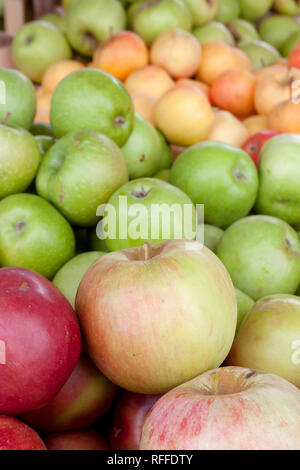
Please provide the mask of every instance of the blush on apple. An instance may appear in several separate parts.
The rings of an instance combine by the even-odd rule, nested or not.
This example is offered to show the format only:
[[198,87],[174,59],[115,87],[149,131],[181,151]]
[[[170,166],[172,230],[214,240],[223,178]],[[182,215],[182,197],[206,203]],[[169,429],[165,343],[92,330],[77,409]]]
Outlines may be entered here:
[[36,432],[28,426],[20,421],[12,417],[0,415],[0,451],[5,450],[46,450],[44,443]]
[[242,148],[247,152],[254,162],[257,167],[258,165],[260,154],[260,152],[264,144],[269,140],[277,135],[281,134],[281,132],[272,130],[262,130],[249,138],[245,143]]

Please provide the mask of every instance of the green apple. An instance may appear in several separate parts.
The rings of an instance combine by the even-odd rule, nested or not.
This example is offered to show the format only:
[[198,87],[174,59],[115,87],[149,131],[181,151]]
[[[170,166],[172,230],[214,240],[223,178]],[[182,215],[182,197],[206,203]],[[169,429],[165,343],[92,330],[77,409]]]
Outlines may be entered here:
[[0,17],[3,17],[4,9],[4,0],[0,0]]
[[160,169],[160,161],[162,149],[160,139],[157,132],[152,124],[136,113],[134,121],[134,128],[129,138],[121,150],[125,158],[128,171],[129,178],[132,179],[143,177],[151,176]]
[[47,68],[54,63],[66,59],[71,59],[72,54],[71,49],[63,33],[57,27],[50,23],[45,21],[40,20],[29,23],[26,23],[19,31],[16,35],[13,41],[13,58],[16,66],[32,80],[36,82],[41,82],[44,73]]
[[36,195],[24,194],[15,194],[7,197],[0,202],[0,266],[17,266],[33,270],[48,278],[52,278],[61,266],[74,256],[75,250],[75,239],[74,234],[70,225],[60,213],[49,203]]
[[295,19],[288,16],[282,15],[274,15],[264,19],[259,26],[259,33],[262,40],[267,42],[276,48],[280,49],[291,35],[300,31],[300,27],[298,23]]
[[299,0],[275,0],[273,6],[274,9],[279,13],[285,15],[295,16],[300,14],[300,5]]
[[235,286],[255,300],[259,299],[265,296],[281,293],[294,294],[300,282],[300,243],[296,231],[285,222],[278,218],[261,215],[245,217],[236,222],[226,230],[217,248],[217,254],[228,270]]
[[[106,211],[102,226],[104,234],[108,234],[106,241],[109,250],[114,251],[139,246],[147,242],[152,243],[177,238],[194,238],[196,233],[196,213],[194,205],[189,197],[179,189],[163,181],[152,178],[141,178],[129,182],[116,191],[108,202],[110,212]],[[185,226],[188,221],[189,227]]]
[[98,220],[96,214],[98,206],[107,202],[111,195],[128,180],[128,176],[125,159],[120,149],[115,143],[104,135],[94,130],[87,130],[68,134],[54,144],[43,159],[36,180],[36,185],[38,194],[48,200],[56,206],[72,224],[79,226],[95,226]]
[[239,0],[240,6],[240,16],[245,19],[252,21],[256,20],[263,16],[269,11],[273,4],[274,0]]
[[116,0],[77,0],[66,13],[65,22],[66,35],[73,48],[78,52],[88,57],[92,56],[99,43],[103,42],[113,35],[126,28],[126,14],[124,9],[120,2]]
[[49,13],[41,17],[40,20],[46,21],[54,25],[59,28],[62,32],[65,32],[65,18],[63,14],[55,12],[51,12],[53,13]]
[[274,64],[280,57],[279,52],[271,45],[266,42],[259,40],[255,40],[255,41],[241,45],[240,48],[247,54],[251,61],[253,66],[254,70],[258,70],[267,66]]
[[62,4],[64,9],[67,10],[78,0],[62,0]]
[[258,181],[257,170],[251,158],[243,150],[226,144],[215,142],[203,142],[187,149],[177,158],[172,167],[171,172],[170,182],[188,195],[195,204],[204,204],[205,214],[205,222],[209,224],[224,228],[228,226],[236,220],[247,215],[253,206],[257,195]]
[[133,127],[134,117],[133,105],[129,94],[121,82],[112,76],[100,70],[88,68],[76,71],[66,77],[59,83],[54,92],[51,107],[51,126],[56,137],[61,137],[68,133],[84,129],[94,129],[106,135],[118,144],[120,147],[124,145],[132,131]]
[[36,100],[35,91],[32,82],[22,73],[16,70],[12,70],[4,68],[0,68],[0,122],[5,122],[9,125],[22,127],[27,130],[29,130],[33,122],[36,111]]
[[300,136],[297,134],[281,134],[271,139],[263,146],[259,162],[259,171],[260,181],[258,194],[256,208],[259,213],[271,215],[278,217],[291,224],[296,224],[300,223],[300,187],[299,183],[300,173]]
[[247,295],[239,289],[235,288],[236,298],[237,298],[238,318],[237,322],[236,335],[238,333],[242,323],[244,320],[249,311],[251,310],[255,303],[253,299],[252,299]]
[[170,29],[178,28],[186,31],[190,31],[192,26],[192,18],[189,10],[183,0],[150,0],[146,1],[140,2],[133,4],[129,17],[134,31],[149,45],[162,33]]
[[172,153],[171,149],[166,140],[162,132],[158,129],[156,130],[160,140],[161,146],[160,167],[159,165],[160,170],[166,170],[170,168],[172,164]]
[[166,170],[161,170],[154,175],[154,176],[155,179],[159,179],[165,181],[169,183],[170,181],[170,176],[171,170],[169,169],[164,169]]
[[283,56],[284,57],[288,57],[292,51],[300,42],[300,31],[291,35],[284,43],[281,47],[280,50]]
[[238,18],[240,13],[240,7],[239,0],[221,0],[219,4],[219,8],[216,16],[216,20],[224,24],[226,24]]
[[90,250],[95,251],[106,252],[104,253],[109,252],[109,250],[105,241],[99,238],[98,238],[95,227],[92,229],[91,229],[88,235],[88,246]]
[[41,155],[43,157],[54,144],[55,142],[55,138],[45,135],[38,135],[33,137],[38,145],[39,151]]
[[183,0],[190,12],[192,17],[192,25],[195,27],[202,25],[214,19],[218,12],[219,8],[220,0]]
[[204,25],[196,28],[191,32],[198,40],[202,44],[213,41],[220,41],[232,45],[236,44],[235,43],[234,37],[224,24],[216,21],[212,21]]
[[241,19],[237,19],[230,22],[227,27],[233,36],[236,42],[239,47],[245,44],[259,39],[258,33],[255,27],[251,22]]
[[39,135],[48,136],[54,137],[54,134],[50,124],[42,122],[34,122],[31,127],[30,129],[30,133],[35,136],[41,136]]
[[291,383],[300,389],[300,360],[300,299],[292,295],[274,295],[263,298],[257,302],[248,314],[244,321],[234,342],[230,353],[226,361],[226,365],[236,366],[249,368],[253,370],[263,370],[284,378]]
[[206,224],[204,224],[204,245],[208,248],[215,253],[218,245],[224,233],[224,231],[218,227],[212,225]]
[[79,254],[70,260],[64,265],[58,271],[53,279],[53,282],[59,289],[69,301],[73,308],[75,307],[75,301],[77,290],[82,279],[84,275],[91,265],[96,261],[102,256],[106,254],[105,253],[94,251]]
[[33,136],[27,131],[20,128],[16,129],[0,125],[0,185],[0,199],[12,194],[25,191],[29,187],[37,172],[40,163],[41,157],[38,146]]

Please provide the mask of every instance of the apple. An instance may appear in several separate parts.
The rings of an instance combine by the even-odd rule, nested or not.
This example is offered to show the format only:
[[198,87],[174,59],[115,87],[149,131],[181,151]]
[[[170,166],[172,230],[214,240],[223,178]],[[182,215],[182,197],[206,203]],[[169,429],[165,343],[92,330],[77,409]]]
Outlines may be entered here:
[[0,450],[3,451],[8,450],[12,451],[17,450],[17,451],[24,450],[46,450],[46,446],[36,432],[28,426],[17,419],[16,418],[2,415],[0,415]]
[[11,70],[3,68],[0,68],[0,82],[4,89],[1,88],[1,91],[4,96],[0,100],[0,122],[6,121],[7,124],[11,126],[18,126],[23,128],[29,130],[32,125],[36,111],[36,100],[35,91],[32,82],[22,73],[16,70]]
[[200,44],[204,44],[208,42],[215,41],[225,42],[226,43],[233,46],[235,44],[235,40],[233,36],[229,30],[225,25],[220,22],[212,21],[208,23],[198,27],[192,30],[192,34],[196,37]]
[[106,136],[95,130],[86,130],[78,132],[73,132],[66,135],[54,144],[43,159],[35,181],[38,194],[55,205],[70,222],[78,226],[95,226],[98,220],[96,213],[98,206],[107,202],[110,196],[121,186],[128,181],[128,174],[124,157],[117,145]]
[[265,67],[272,65],[280,58],[279,52],[270,44],[264,41],[259,40],[255,40],[250,43],[245,43],[240,46],[242,51],[247,54],[247,55],[251,61],[254,70],[258,70]]
[[0,268],[1,321],[0,334],[2,348],[0,372],[0,413],[16,415],[37,409],[43,406],[55,396],[70,376],[78,361],[81,347],[80,331],[76,316],[69,303],[54,285],[37,273],[26,269],[16,267]]
[[239,289],[235,288],[235,290],[237,301],[238,317],[236,331],[236,336],[239,331],[240,328],[246,316],[251,309],[255,303],[253,299],[252,299],[247,295]]
[[284,44],[287,39],[294,33],[299,33],[300,27],[296,19],[288,16],[282,15],[273,15],[269,17],[264,19],[259,26],[259,34],[262,40],[269,43],[275,48],[280,49]]
[[95,251],[106,253],[109,252],[108,248],[105,241],[98,238],[95,228],[92,228],[88,234],[88,246],[90,250]]
[[227,26],[228,30],[230,31],[239,47],[243,45],[253,41],[259,39],[258,33],[255,27],[251,22],[239,18],[231,21]]
[[109,379],[127,390],[138,393],[151,394],[163,393],[205,371],[221,364],[229,352],[236,329],[237,311],[235,292],[230,278],[224,266],[213,253],[197,241],[173,240],[167,242],[154,244],[109,254],[99,259],[86,273],[79,287],[76,299],[76,308],[86,340],[89,353],[97,366]]
[[300,449],[300,432],[299,428],[300,410],[300,391],[293,385],[277,376],[260,371],[237,367],[227,367],[209,371],[178,387],[164,395],[154,406],[146,418],[143,428],[140,449],[145,450],[295,450]]
[[271,112],[268,117],[268,127],[275,130],[279,131],[283,133],[287,133],[300,134],[300,107],[298,106],[298,102],[299,86],[291,93],[292,95],[295,93],[296,102],[290,99],[278,104]]
[[257,167],[258,165],[261,150],[265,143],[274,137],[280,134],[281,133],[277,131],[267,130],[263,130],[259,132],[250,137],[245,143],[243,147],[243,151],[247,152],[254,162]]
[[284,43],[281,48],[281,52],[283,56],[284,57],[288,57],[296,46],[299,44],[300,40],[300,31],[291,35]]
[[218,227],[212,225],[206,224],[204,224],[204,245],[208,248],[215,253],[218,245],[224,233],[224,231]]
[[159,98],[167,92],[170,89],[174,86],[174,82],[167,72],[160,67],[153,65],[149,65],[138,70],[132,72],[128,77],[125,82],[125,86],[129,93],[131,94],[141,93],[149,95],[155,98]]
[[212,104],[211,93],[211,87],[208,85],[198,80],[194,79],[180,79],[176,81],[176,84],[180,84],[189,85],[197,88],[201,90],[205,95],[209,103]]
[[239,0],[240,6],[240,16],[245,19],[251,21],[256,20],[265,15],[270,9],[274,1],[275,0]]
[[125,158],[129,177],[130,179],[151,176],[160,169],[160,161],[162,149],[161,141],[155,128],[146,120],[137,114],[135,114],[134,124],[134,128],[129,138],[121,150]]
[[138,2],[131,14],[132,29],[145,41],[148,46],[162,33],[171,29],[179,28],[186,31],[190,31],[192,26],[192,16],[184,0],[150,0]]
[[102,226],[109,251],[113,251],[140,246],[146,242],[150,243],[172,239],[195,238],[196,232],[196,213],[194,205],[190,198],[181,190],[164,181],[151,178],[140,178],[129,182],[116,191],[108,201],[109,208],[105,211]]
[[166,140],[163,134],[158,130],[157,129],[157,134],[158,134],[161,145],[160,164],[159,168],[163,171],[167,170],[171,167],[172,163],[172,153],[171,149]]
[[265,296],[281,293],[294,294],[300,282],[300,244],[297,233],[283,220],[273,217],[262,215],[255,215],[238,220],[227,229],[218,245],[216,254],[228,270],[235,286],[256,301]]
[[109,439],[110,445],[113,450],[139,450],[140,439],[144,422],[147,414],[162,395],[147,395],[123,391],[117,402],[111,427]]
[[65,219],[53,206],[43,199],[35,195],[22,193],[10,195],[0,201],[0,266],[19,266],[25,268],[31,269],[51,279],[62,265],[74,256],[75,248],[75,241],[74,234],[70,225]]
[[205,204],[205,223],[224,228],[248,214],[255,203],[258,186],[258,180],[257,171],[253,162],[247,154],[242,150],[229,145],[216,142],[204,142],[185,150],[175,161],[171,170],[170,182],[188,195],[195,204]]
[[78,0],[62,0],[63,7],[66,11],[67,10]]
[[226,144],[237,147],[242,147],[242,146],[249,136],[248,130],[242,121],[236,117],[231,113],[227,111],[219,110],[214,111],[214,120],[213,125],[209,134],[208,135],[207,140],[216,142],[220,142]]
[[38,146],[39,150],[41,156],[44,156],[54,144],[56,139],[50,136],[38,135],[36,136],[34,136],[34,138]]
[[12,128],[0,124],[0,170],[1,174],[0,185],[0,200],[8,195],[26,190],[30,185],[36,175],[40,162],[41,157],[38,146],[33,136],[25,130],[20,128]]
[[69,301],[73,308],[75,307],[75,299],[78,287],[83,276],[90,266],[98,259],[106,253],[102,252],[96,251],[87,252],[81,253],[76,256],[66,263],[56,274],[53,279],[53,282],[59,289]]
[[48,451],[89,451],[110,450],[106,439],[103,435],[96,431],[87,429],[88,430],[73,431],[57,433],[48,434],[45,438],[45,442]]
[[57,27],[50,23],[45,21],[40,20],[24,24],[13,39],[13,59],[18,69],[19,69],[32,80],[36,82],[41,82],[44,73],[50,65],[58,61],[66,59],[70,59],[72,54],[71,49],[63,33]]
[[62,80],[57,87],[53,95],[51,107],[51,126],[56,137],[61,137],[70,132],[77,131],[84,129],[94,129],[108,136],[120,146],[124,145],[132,130],[133,126],[133,106],[129,95],[124,86],[116,79],[110,75],[100,70],[88,68],[76,71]]
[[154,175],[154,178],[162,180],[169,183],[170,181],[170,174],[171,170],[169,169],[164,169],[166,170],[161,170]]
[[[267,116],[254,114],[243,120],[243,124],[247,129],[249,134],[249,138],[254,136],[256,134],[262,132],[260,131],[268,130],[267,123]],[[243,149],[245,150],[244,146]]]
[[58,28],[64,33],[65,31],[65,15],[60,11],[55,11],[44,15],[38,19],[45,21],[46,21],[52,24]]
[[68,9],[65,16],[65,27],[67,37],[74,50],[85,56],[91,57],[96,49],[98,44],[105,41],[118,32],[125,29],[126,25],[126,14],[123,7],[119,1],[115,0],[80,0],[73,4],[72,8]]
[[48,67],[43,76],[42,80],[41,87],[38,91],[38,93],[47,94],[53,94],[56,88],[60,81],[68,75],[77,70],[84,69],[84,64],[77,60],[61,60],[57,62]]
[[228,24],[229,22],[234,20],[238,18],[240,13],[240,7],[239,0],[223,0],[219,2],[219,6],[216,17],[216,20],[224,24]]
[[283,134],[275,137],[265,144],[262,150],[259,165],[260,182],[257,203],[257,208],[260,213],[276,216],[291,224],[296,224],[300,223],[300,193],[298,181],[299,181],[300,140],[300,136],[296,134]]
[[299,1],[297,0],[275,0],[273,6],[273,7],[277,12],[281,14],[294,16],[300,14],[300,8]]
[[54,398],[47,403],[45,407],[21,415],[22,419],[31,426],[42,431],[54,432],[74,430],[88,427],[92,425],[106,413],[112,405],[116,397],[117,391],[117,387],[105,377],[100,372],[86,355],[82,355],[70,377]]
[[292,50],[288,58],[288,65],[291,67],[295,68],[300,69],[300,37],[297,45]]
[[30,129],[30,133],[34,136],[49,136],[54,137],[53,131],[51,128],[50,124],[42,122],[35,121],[32,125]]
[[185,4],[188,8],[191,14],[192,18],[192,25],[196,27],[207,23],[215,18],[217,14],[219,8],[220,0],[183,0]]

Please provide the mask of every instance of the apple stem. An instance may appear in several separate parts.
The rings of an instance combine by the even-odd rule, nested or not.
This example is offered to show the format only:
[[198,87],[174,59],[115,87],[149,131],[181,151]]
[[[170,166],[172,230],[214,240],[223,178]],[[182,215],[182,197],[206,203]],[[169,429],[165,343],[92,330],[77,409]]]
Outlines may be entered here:
[[11,112],[7,112],[7,113],[4,120],[2,124],[5,126],[6,126],[11,115]]
[[214,395],[217,395],[218,393],[218,389],[219,381],[220,377],[219,374],[215,374],[214,376],[212,390]]
[[147,261],[149,259],[151,250],[150,244],[147,242],[143,244],[141,248],[142,248],[141,253],[141,258],[143,261]]

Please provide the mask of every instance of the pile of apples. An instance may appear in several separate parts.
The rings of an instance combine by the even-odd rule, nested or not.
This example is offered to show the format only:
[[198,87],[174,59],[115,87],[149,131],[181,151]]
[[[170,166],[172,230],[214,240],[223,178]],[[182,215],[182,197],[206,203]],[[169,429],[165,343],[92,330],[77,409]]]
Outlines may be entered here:
[[[299,2],[292,0],[64,0],[61,10],[24,25],[13,40],[14,70],[0,68],[0,450],[276,450],[300,450],[300,43]],[[198,205],[204,205],[203,246],[192,234],[178,239],[175,233],[185,225],[183,219],[175,215],[169,235],[148,216],[154,204],[164,208],[163,221],[171,207],[190,208],[190,219],[195,226]],[[110,208],[114,209],[116,231],[103,238],[99,222]],[[132,215],[137,204],[141,210],[137,223]],[[135,222],[137,237],[127,230]]]

